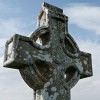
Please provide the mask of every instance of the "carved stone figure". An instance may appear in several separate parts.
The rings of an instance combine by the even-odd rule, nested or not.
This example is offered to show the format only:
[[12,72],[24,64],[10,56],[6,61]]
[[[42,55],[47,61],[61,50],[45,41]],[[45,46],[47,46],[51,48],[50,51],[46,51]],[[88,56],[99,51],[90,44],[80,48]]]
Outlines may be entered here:
[[92,76],[92,69],[91,54],[80,51],[78,46],[72,37],[68,32],[68,17],[63,14],[63,10],[61,9],[46,3],[43,3],[41,12],[40,13],[37,20],[37,29],[32,33],[30,37],[23,36],[16,34],[9,40],[7,41],[6,45],[5,54],[4,67],[19,69],[21,75],[24,80],[28,85],[30,87],[36,92],[35,98],[33,99],[38,100],[70,100],[70,90],[79,80],[80,79]]

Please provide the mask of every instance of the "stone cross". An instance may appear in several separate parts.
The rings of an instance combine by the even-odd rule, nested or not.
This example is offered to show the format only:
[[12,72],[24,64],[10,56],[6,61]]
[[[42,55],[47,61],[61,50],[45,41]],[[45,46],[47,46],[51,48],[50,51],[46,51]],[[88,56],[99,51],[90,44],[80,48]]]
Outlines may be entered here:
[[6,43],[5,55],[4,60],[4,67],[17,69],[19,70],[21,75],[24,80],[28,85],[30,87],[35,90],[35,100],[70,100],[70,89],[74,86],[75,86],[79,79],[85,78],[91,76],[92,76],[92,68],[91,55],[90,53],[86,53],[79,50],[78,46],[72,37],[68,32],[68,17],[63,14],[63,10],[59,8],[46,3],[43,3],[41,12],[40,13],[37,20],[37,28],[30,36],[30,37],[23,36],[16,34],[9,40]]

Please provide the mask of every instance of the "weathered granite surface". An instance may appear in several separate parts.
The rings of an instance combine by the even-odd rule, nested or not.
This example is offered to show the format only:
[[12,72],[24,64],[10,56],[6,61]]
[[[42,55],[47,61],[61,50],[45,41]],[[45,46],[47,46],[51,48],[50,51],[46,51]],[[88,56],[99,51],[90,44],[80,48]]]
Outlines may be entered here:
[[[37,19],[37,29],[32,33],[30,37],[23,36],[16,34],[9,40],[7,41],[6,46],[5,52],[4,67],[19,69],[21,75],[24,80],[36,93],[34,100],[70,100],[70,90],[79,80],[80,79],[92,76],[92,69],[91,54],[80,51],[78,46],[74,39],[72,37],[68,32],[68,18],[67,16],[63,14],[63,10],[61,9],[46,3],[43,3],[41,12],[40,13]],[[39,43],[39,39],[40,41],[42,43]]]

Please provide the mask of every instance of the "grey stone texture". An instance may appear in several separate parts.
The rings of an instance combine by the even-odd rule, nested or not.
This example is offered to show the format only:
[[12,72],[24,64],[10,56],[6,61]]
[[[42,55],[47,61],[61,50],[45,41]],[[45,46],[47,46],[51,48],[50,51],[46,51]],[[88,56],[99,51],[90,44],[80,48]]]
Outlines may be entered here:
[[70,90],[79,80],[80,79],[92,76],[92,67],[91,54],[80,51],[78,46],[74,39],[72,37],[68,32],[68,18],[67,16],[63,14],[63,10],[59,8],[44,2],[42,5],[42,9],[37,19],[37,29],[32,33],[30,37],[23,36],[16,34],[9,40],[6,43],[5,56],[4,63],[4,67],[17,69],[19,70],[22,77],[29,87],[31,87],[35,92],[34,100],[70,100]]

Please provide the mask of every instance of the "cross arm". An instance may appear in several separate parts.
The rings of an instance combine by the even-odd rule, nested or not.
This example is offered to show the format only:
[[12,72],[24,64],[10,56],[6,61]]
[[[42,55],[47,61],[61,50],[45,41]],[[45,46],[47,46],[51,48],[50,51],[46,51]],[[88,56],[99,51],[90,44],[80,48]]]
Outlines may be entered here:
[[81,79],[84,78],[89,77],[93,75],[92,66],[92,58],[90,53],[88,53],[80,51],[80,60],[82,63],[83,69],[83,73],[81,75]]

